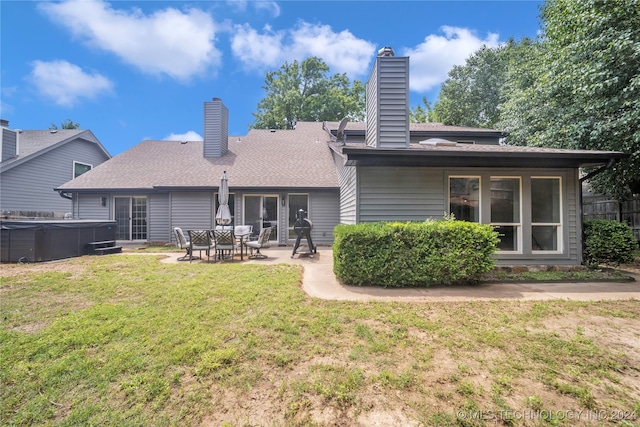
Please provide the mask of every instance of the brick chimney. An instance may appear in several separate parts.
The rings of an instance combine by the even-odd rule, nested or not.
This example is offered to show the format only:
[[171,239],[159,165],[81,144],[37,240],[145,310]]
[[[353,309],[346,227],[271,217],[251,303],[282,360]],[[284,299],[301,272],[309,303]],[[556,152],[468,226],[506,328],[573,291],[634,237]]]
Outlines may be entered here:
[[211,102],[204,102],[204,132],[203,155],[206,158],[210,158],[221,157],[227,153],[228,147],[228,110],[222,102],[220,98],[213,98]]
[[377,148],[408,148],[410,140],[409,89],[409,57],[395,57],[392,47],[385,47],[380,49],[366,86],[366,145]]

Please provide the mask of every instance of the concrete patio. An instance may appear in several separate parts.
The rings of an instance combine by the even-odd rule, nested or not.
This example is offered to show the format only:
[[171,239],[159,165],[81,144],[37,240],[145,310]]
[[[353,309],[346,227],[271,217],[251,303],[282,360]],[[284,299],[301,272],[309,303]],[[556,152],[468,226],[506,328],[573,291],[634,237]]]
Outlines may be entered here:
[[[222,263],[271,264],[285,263],[300,265],[304,267],[302,288],[309,296],[329,300],[372,301],[433,302],[490,300],[518,300],[522,301],[563,299],[581,301],[635,299],[640,301],[640,274],[636,272],[628,272],[629,276],[636,280],[623,282],[581,282],[577,283],[561,282],[537,283],[503,283],[483,284],[475,286],[463,286],[397,289],[393,288],[346,286],[339,282],[333,272],[333,262],[331,247],[318,247],[316,254],[310,255],[306,252],[306,247],[300,248],[295,256],[291,256],[293,247],[272,247],[262,251],[268,258],[259,260],[245,258],[241,262],[239,255]],[[187,269],[190,265],[188,261],[177,261],[178,257],[184,256],[184,252],[161,253],[168,257],[162,262],[179,263]],[[192,264],[208,262],[205,256],[203,260],[194,260]],[[211,260],[211,265],[218,265]],[[125,251],[130,254],[135,252]]]

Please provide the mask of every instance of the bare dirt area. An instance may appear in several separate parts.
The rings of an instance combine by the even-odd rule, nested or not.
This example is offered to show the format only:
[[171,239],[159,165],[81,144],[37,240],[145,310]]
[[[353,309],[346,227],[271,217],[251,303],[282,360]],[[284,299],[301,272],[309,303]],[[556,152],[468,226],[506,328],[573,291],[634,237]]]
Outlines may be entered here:
[[[640,420],[637,407],[640,396],[640,320],[636,315],[629,317],[614,317],[578,311],[543,321],[530,328],[530,339],[539,334],[561,339],[548,344],[586,340],[614,355],[616,376],[605,372],[588,386],[584,385],[585,377],[590,376],[589,367],[571,365],[572,350],[567,350],[567,360],[559,360],[548,367],[526,354],[499,348],[474,350],[437,345],[424,346],[428,351],[416,354],[414,346],[408,346],[404,359],[396,361],[378,359],[353,361],[353,355],[343,353],[306,359],[288,369],[280,370],[248,391],[240,393],[215,387],[211,389],[216,410],[203,421],[202,426],[239,425],[395,426],[450,425],[482,425],[481,420],[469,418],[481,416],[488,425],[544,425],[544,415],[554,411],[558,425],[599,425],[605,420],[603,415],[627,411],[632,422]],[[352,394],[344,387],[344,397],[323,394],[323,386],[330,388],[332,379],[317,374],[331,370],[347,375],[356,371],[362,374],[362,382]],[[433,334],[421,332],[413,338],[423,343],[435,340]],[[636,401],[635,409],[629,401],[622,403],[616,395],[619,391]],[[256,368],[268,376],[269,366],[258,363]],[[384,377],[384,372],[396,372],[395,376]],[[406,372],[405,384],[399,377]],[[570,422],[562,417],[574,417]],[[589,395],[581,397],[582,390]],[[632,301],[625,304],[640,304]]]

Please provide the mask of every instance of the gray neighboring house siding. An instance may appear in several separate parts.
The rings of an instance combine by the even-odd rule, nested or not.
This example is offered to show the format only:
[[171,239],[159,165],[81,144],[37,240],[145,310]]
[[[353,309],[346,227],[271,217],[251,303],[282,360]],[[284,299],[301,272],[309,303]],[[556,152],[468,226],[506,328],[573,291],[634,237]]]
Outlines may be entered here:
[[[34,212],[63,214],[72,211],[72,202],[60,196],[53,188],[73,179],[74,167],[74,160],[94,167],[111,158],[95,139],[95,141],[87,140],[81,137],[96,138],[91,135],[80,133],[79,137],[61,144],[48,147],[23,159],[19,157],[12,162],[3,165],[1,177],[0,192],[1,196],[0,203],[2,211],[11,211]],[[19,135],[18,151],[28,143],[27,139],[31,131],[25,131]]]

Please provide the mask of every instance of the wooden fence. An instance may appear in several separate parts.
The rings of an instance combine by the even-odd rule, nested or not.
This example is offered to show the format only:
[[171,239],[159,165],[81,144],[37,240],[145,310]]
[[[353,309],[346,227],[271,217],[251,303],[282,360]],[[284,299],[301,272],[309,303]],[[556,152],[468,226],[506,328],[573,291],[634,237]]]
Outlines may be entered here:
[[607,196],[584,195],[583,198],[583,220],[596,219],[601,219],[614,220],[627,223],[635,234],[637,241],[640,241],[640,197],[637,196],[630,200],[623,202],[619,202]]

